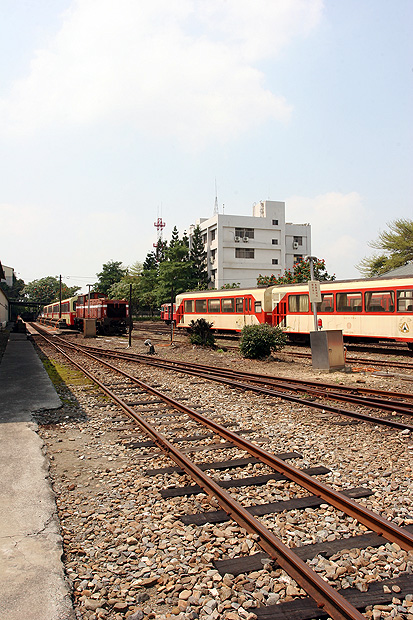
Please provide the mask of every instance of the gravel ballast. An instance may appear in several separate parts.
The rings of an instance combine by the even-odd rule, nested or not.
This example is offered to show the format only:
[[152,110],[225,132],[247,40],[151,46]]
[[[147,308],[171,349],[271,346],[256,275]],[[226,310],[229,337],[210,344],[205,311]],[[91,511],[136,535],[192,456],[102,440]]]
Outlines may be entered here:
[[[114,619],[253,620],[256,607],[288,601],[305,594],[285,572],[266,563],[261,570],[237,576],[219,574],[212,562],[262,551],[254,539],[232,521],[200,526],[184,525],[178,516],[218,509],[217,502],[203,494],[163,499],[158,492],[166,487],[190,485],[189,477],[172,474],[144,475],[147,469],[174,465],[157,447],[131,448],[131,444],[148,439],[130,419],[77,371],[63,371],[63,357],[38,341],[64,381],[55,383],[65,403],[59,412],[42,412],[37,419],[48,457],[64,543],[64,566],[73,587],[74,604],[78,620]],[[338,490],[368,486],[373,494],[357,501],[401,526],[413,524],[413,486],[412,482],[413,438],[409,432],[380,427],[270,397],[237,390],[178,373],[169,372],[125,362],[127,371],[188,405],[218,421],[235,424],[231,428],[249,429],[248,439],[259,441],[263,448],[274,453],[298,451],[303,456],[289,461],[300,468],[324,466],[331,471],[319,478]],[[409,392],[412,384],[400,375],[384,376],[368,371],[329,374],[313,371],[310,361],[287,361],[282,354],[265,362],[243,360],[236,352],[209,351],[182,344],[170,347],[156,347],[157,356],[286,377],[305,378],[357,386],[364,385],[396,392]],[[336,589],[355,587],[364,592],[370,582],[387,580],[406,572],[413,573],[413,556],[389,542],[377,548],[346,549],[327,559],[318,555],[307,563]],[[320,507],[266,515],[259,520],[291,548],[366,533],[366,528],[325,503]],[[245,506],[286,500],[308,493],[294,484],[272,480],[262,487],[242,487],[230,490]],[[413,588],[405,598],[398,599],[396,590],[390,604],[367,609],[365,618],[391,618],[413,620]],[[222,480],[271,472],[263,465],[252,464],[241,470],[211,471],[212,476]],[[226,460],[246,455],[237,449],[221,449],[192,455],[197,462]],[[92,345],[126,350],[126,338],[96,338]],[[143,342],[133,341],[131,352],[146,353]],[[192,435],[191,424],[186,424],[179,436]],[[83,343],[80,335],[73,341]]]

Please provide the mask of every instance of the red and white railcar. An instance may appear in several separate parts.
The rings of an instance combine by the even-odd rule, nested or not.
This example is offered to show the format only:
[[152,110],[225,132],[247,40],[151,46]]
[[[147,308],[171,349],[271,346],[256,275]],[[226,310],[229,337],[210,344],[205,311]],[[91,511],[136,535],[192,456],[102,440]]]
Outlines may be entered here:
[[[346,339],[359,339],[404,341],[413,349],[413,279],[404,277],[320,282],[322,301],[317,306],[318,317],[321,322],[321,329],[340,329]],[[314,322],[307,283],[287,285],[277,285],[264,288],[211,290],[184,293],[176,297],[176,323],[179,328],[188,328],[191,321],[203,318],[213,323],[213,329],[219,331],[239,331],[246,325],[265,323],[280,327],[293,339],[307,336],[314,328]]]
[[54,302],[44,307],[39,317],[49,323],[63,322],[68,327],[72,328],[75,326],[76,306],[78,296],[75,296],[68,299],[62,300],[62,302]]

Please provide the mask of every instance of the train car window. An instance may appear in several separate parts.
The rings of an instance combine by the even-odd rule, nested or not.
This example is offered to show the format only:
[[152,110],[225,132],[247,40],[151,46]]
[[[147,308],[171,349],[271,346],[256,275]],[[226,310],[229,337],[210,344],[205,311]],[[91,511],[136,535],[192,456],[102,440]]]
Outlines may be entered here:
[[220,312],[220,299],[209,299],[208,302],[208,312],[215,313]]
[[59,310],[59,304],[55,304],[53,307],[53,312],[58,312]]
[[195,300],[195,311],[198,313],[202,313],[206,312],[206,308],[207,304],[206,303],[206,299],[199,299]]
[[288,300],[288,304],[289,312],[309,312],[309,298],[307,294],[303,294],[301,295],[289,295]]
[[251,313],[252,307],[252,301],[250,297],[248,300],[248,309]]
[[394,312],[394,291],[369,291],[365,293],[365,312]]
[[244,298],[236,298],[236,312],[239,313],[243,313],[244,308],[243,299]]
[[334,297],[333,293],[328,293],[326,294],[322,294],[322,299],[321,303],[317,303],[317,312],[333,312],[334,308]]
[[413,312],[413,290],[402,290],[397,292],[397,312]]
[[194,304],[193,300],[185,300],[184,303],[184,312],[187,313],[192,313],[194,310]]
[[344,292],[342,293],[337,293],[336,298],[336,308],[338,312],[362,312],[362,296],[361,292]]
[[254,305],[254,311],[255,313],[259,313],[263,310],[262,309],[261,301],[256,301]]
[[223,312],[229,313],[229,312],[233,313],[235,310],[235,302],[234,298],[224,298],[221,300],[222,306],[222,312],[225,313]]

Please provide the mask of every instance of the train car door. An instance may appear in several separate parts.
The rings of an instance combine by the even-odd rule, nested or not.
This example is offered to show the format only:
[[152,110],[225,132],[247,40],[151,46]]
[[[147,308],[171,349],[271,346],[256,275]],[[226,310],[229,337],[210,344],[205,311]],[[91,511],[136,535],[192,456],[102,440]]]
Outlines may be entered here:
[[272,326],[278,326],[282,328],[286,328],[287,303],[287,299],[288,298],[284,297],[276,303],[272,313]]

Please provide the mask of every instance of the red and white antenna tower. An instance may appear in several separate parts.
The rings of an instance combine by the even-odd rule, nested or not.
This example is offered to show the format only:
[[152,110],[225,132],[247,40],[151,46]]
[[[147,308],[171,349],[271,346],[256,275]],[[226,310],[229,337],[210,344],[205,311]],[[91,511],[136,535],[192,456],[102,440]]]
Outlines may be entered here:
[[153,247],[157,248],[159,243],[162,242],[162,233],[163,229],[166,225],[165,221],[164,223],[161,217],[158,217],[156,221],[155,220],[154,225],[157,230],[157,243],[153,243]]

